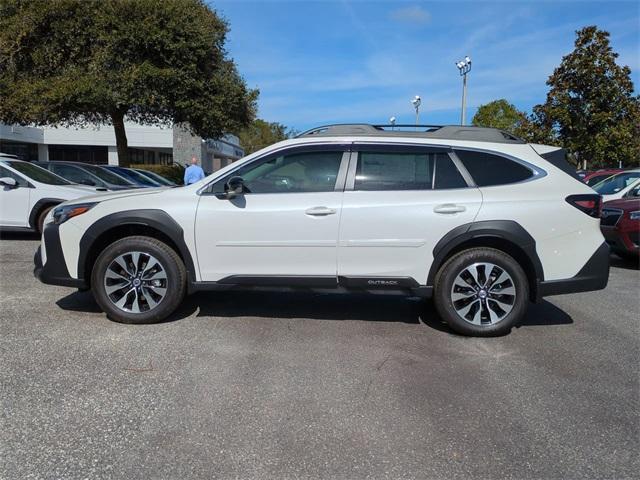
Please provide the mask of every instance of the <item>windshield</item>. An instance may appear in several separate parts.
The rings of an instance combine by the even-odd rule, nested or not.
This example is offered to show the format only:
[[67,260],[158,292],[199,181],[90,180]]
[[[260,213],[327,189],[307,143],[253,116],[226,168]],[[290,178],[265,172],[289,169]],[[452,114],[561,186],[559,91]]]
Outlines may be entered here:
[[145,170],[138,170],[136,169],[135,171],[140,173],[163,185],[170,186],[174,186],[175,184],[167,179],[158,174],[157,173]]
[[87,170],[102,180],[113,185],[124,186],[131,186],[135,184],[118,175],[105,169],[101,168],[97,166],[89,165],[83,165],[83,168]]
[[119,167],[111,167],[115,172],[139,184],[147,186],[151,186],[155,187],[160,186],[160,184],[141,174],[132,170]]
[[7,161],[6,163],[17,171],[37,182],[52,185],[73,185],[73,183],[68,181],[57,175],[45,169],[31,163],[19,161]]
[[592,187],[595,191],[602,195],[614,194],[624,189],[636,181],[640,176],[640,171],[636,172],[628,172],[622,173],[609,177]]

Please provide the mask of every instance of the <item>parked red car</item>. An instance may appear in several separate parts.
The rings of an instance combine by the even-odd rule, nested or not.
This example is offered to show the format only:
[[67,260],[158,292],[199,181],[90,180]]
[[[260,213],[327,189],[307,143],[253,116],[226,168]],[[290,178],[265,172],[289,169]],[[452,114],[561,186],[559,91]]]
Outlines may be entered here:
[[603,205],[601,217],[601,230],[607,242],[610,246],[613,252],[623,257],[633,257],[637,259],[640,254],[640,187],[635,187],[625,198],[606,202]]
[[600,170],[587,172],[582,179],[583,182],[590,186],[592,186],[609,177],[613,175],[624,171],[624,169],[602,169]]

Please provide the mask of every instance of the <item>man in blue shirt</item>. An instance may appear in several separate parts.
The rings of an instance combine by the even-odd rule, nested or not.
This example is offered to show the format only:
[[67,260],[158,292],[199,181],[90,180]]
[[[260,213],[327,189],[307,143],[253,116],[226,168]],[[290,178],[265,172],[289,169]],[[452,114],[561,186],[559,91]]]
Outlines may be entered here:
[[204,178],[205,176],[203,169],[198,165],[197,157],[193,156],[191,160],[191,165],[185,169],[184,178],[184,184],[187,185],[192,184]]

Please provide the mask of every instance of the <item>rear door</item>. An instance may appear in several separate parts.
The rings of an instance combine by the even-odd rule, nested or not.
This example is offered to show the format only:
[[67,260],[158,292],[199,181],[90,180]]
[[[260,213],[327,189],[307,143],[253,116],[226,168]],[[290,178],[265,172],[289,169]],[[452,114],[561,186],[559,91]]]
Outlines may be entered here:
[[459,170],[447,147],[434,147],[368,144],[362,143],[353,145],[343,202],[338,251],[338,273],[345,284],[362,287],[384,287],[425,285],[435,246],[444,235],[456,227],[473,221],[479,210],[482,200],[481,194]]

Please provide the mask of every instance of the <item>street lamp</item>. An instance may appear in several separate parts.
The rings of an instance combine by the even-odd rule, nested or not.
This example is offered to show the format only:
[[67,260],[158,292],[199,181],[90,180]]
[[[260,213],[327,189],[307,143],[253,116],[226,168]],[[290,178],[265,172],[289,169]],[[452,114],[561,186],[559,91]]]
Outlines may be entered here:
[[417,95],[411,100],[411,103],[415,109],[416,113],[416,122],[415,120],[416,128],[419,123],[419,110],[421,103],[421,97]]
[[392,129],[393,131],[396,123],[396,118],[397,117],[394,116],[390,117],[389,121],[392,127]]
[[462,106],[461,117],[461,125],[465,125],[466,105],[466,97],[467,79],[467,75],[470,71],[472,62],[470,56],[465,56],[464,60],[462,60],[456,63],[458,69],[460,74],[463,78]]

